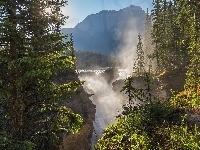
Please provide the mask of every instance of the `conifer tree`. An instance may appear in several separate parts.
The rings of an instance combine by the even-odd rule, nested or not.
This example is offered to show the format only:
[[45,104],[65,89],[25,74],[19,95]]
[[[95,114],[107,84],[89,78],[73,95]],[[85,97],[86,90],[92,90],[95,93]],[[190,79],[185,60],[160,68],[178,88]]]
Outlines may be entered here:
[[155,0],[153,4],[154,8],[152,12],[153,20],[153,28],[152,33],[153,43],[155,44],[155,48],[154,53],[157,60],[159,69],[162,70],[168,70],[173,69],[179,67],[184,67],[184,66],[187,62],[187,52],[188,40],[185,38],[183,30],[182,31],[177,21],[180,13],[181,13],[178,6],[176,1],[156,0]]
[[144,61],[146,66],[145,66],[146,68],[144,69],[149,69],[146,67],[152,63],[153,56],[152,58],[154,47],[154,45],[151,37],[152,27],[152,22],[151,13],[150,15],[147,8],[146,19],[144,25],[145,29],[144,27],[144,59],[145,59]]
[[189,2],[189,4],[188,11],[184,13],[187,13],[189,17],[188,21],[189,26],[187,26],[187,28],[186,32],[190,39],[190,44],[188,48],[188,54],[190,59],[187,72],[186,75],[187,76],[186,80],[185,89],[196,93],[199,93],[200,89],[200,49],[200,37],[198,33],[200,32],[200,20],[199,13],[200,3],[196,1],[191,2],[193,3]]
[[141,73],[144,72],[144,68],[145,64],[144,59],[144,54],[142,40],[140,33],[138,36],[138,41],[136,53],[137,54],[136,63],[136,71],[137,73]]
[[153,41],[155,45],[155,56],[157,60],[158,69],[162,71],[167,69],[170,68],[171,62],[169,61],[171,57],[171,55],[170,50],[168,46],[171,34],[171,26],[169,20],[168,22],[169,16],[169,10],[168,12],[169,3],[165,0],[155,0],[153,4],[154,6],[154,8],[152,12],[153,20],[153,28],[152,33]]
[[72,67],[74,63],[74,59],[66,51],[70,50],[73,45],[72,40],[65,43],[63,41],[65,37],[60,33],[60,29],[64,22],[66,17],[62,15],[60,8],[67,2],[56,0],[49,1],[43,0],[33,0],[29,1],[15,0],[1,0],[0,3],[0,84],[0,111],[2,116],[1,119],[0,133],[3,133],[5,139],[9,139],[0,145],[0,149],[27,149],[25,140],[36,144],[36,149],[56,149],[61,138],[59,133],[66,132],[75,132],[79,130],[82,120],[80,116],[74,113],[68,108],[63,105],[63,100],[67,100],[70,91],[73,91],[81,84],[77,82],[72,82],[61,84],[57,84],[52,81],[52,77],[57,75],[56,73]]
[[162,8],[161,10],[162,4],[162,0],[153,0],[153,7],[151,15],[152,14],[153,27],[152,32],[153,44],[155,45],[154,52],[154,58],[156,59],[156,63],[158,67],[160,66],[160,62],[159,53],[160,47],[159,45],[161,37],[162,39],[160,32],[161,34],[162,28]]
[[169,60],[174,68],[179,67],[185,68],[185,66],[187,62],[187,42],[181,42],[184,41],[184,34],[180,27],[179,26],[176,21],[179,13],[179,11],[177,8],[177,6],[176,1],[172,2],[171,0],[169,1],[168,12],[168,20],[169,24],[168,29],[168,35],[169,39],[168,46],[167,46],[169,50],[170,56],[169,55]]

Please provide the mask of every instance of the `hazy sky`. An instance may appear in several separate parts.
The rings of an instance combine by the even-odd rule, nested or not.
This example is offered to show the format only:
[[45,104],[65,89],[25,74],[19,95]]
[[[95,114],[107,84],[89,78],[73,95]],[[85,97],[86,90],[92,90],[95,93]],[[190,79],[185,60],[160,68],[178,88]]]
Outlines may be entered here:
[[66,25],[63,27],[73,27],[78,23],[84,20],[88,15],[97,13],[101,11],[102,10],[118,10],[127,7],[131,5],[141,6],[143,10],[147,11],[146,10],[146,8],[147,8],[151,9],[152,5],[152,0],[68,0],[68,5],[64,8],[62,9],[63,13],[67,16],[69,16],[69,19],[66,21]]

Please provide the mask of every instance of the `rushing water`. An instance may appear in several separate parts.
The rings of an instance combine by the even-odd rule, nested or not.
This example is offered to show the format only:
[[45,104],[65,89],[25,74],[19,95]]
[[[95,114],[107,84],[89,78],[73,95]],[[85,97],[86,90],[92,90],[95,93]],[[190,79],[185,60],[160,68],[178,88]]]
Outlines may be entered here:
[[[115,122],[116,116],[120,114],[122,110],[123,100],[123,98],[119,95],[113,91],[112,86],[111,84],[107,83],[106,79],[102,75],[102,73],[106,70],[102,70],[96,71],[98,70],[92,71],[90,70],[89,72],[85,71],[84,70],[84,74],[80,75],[79,77],[81,81],[85,81],[84,88],[86,92],[90,94],[94,94],[94,95],[90,97],[91,101],[96,105],[96,108],[95,121],[93,122],[94,130],[91,141],[92,143],[92,147],[102,135],[102,131],[110,124]],[[118,73],[121,78],[125,76],[123,72],[125,71],[120,69]],[[89,73],[93,72],[93,74],[92,75]]]

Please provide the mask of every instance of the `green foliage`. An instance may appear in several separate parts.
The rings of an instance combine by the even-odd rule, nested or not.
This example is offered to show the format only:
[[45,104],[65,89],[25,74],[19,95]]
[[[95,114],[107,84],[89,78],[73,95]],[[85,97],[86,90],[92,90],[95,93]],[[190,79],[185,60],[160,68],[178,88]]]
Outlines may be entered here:
[[200,23],[200,19],[199,14],[200,3],[196,1],[192,1],[180,0],[181,1],[177,1],[177,9],[179,12],[176,21],[180,28],[183,33],[184,39],[183,43],[187,43],[186,50],[187,48],[187,53],[189,60],[187,66],[186,65],[187,70],[186,77],[186,81],[184,86],[184,90],[171,98],[171,101],[173,105],[174,106],[186,109],[198,108],[200,103],[199,97],[200,85],[199,80],[200,82],[200,57],[199,53],[200,47],[200,38],[198,33],[200,28],[199,23]]
[[177,150],[181,149],[186,150],[194,150],[192,149],[199,150],[200,148],[200,144],[199,140],[200,138],[198,129],[196,125],[189,128],[187,124],[186,123],[184,116],[183,119],[180,125],[174,125],[158,129],[157,134],[158,135],[162,137],[162,143],[157,146],[156,149],[169,150],[169,149],[173,150]]
[[199,24],[200,22],[197,21],[194,13],[193,20],[193,21],[190,28],[191,30],[190,37],[191,35],[191,42],[190,44],[188,53],[190,57],[190,61],[188,66],[188,70],[186,74],[187,78],[186,79],[185,89],[191,90],[197,93],[200,91],[200,57],[200,40],[200,36],[197,34],[196,33],[200,31]]
[[138,36],[138,40],[137,49],[136,51],[137,57],[134,63],[133,72],[136,73],[140,73],[144,72],[145,60],[144,62],[145,57],[144,59],[144,54],[142,40],[140,33]]
[[6,134],[5,132],[1,132],[0,135],[0,149],[13,150],[19,150],[17,149],[24,150],[31,150],[36,147],[36,145],[28,141],[21,141],[13,140],[9,139],[9,138]]
[[142,40],[140,33],[138,36],[138,41],[136,53],[137,55],[137,60],[136,58],[137,65],[136,63],[137,69],[138,71],[136,72],[143,72],[144,70],[144,64],[145,66],[144,58],[144,54]]
[[[194,52],[195,50],[198,57],[197,52],[199,48],[198,44],[199,44],[198,38],[199,26],[199,13],[200,3],[196,1],[178,0],[173,1],[159,0],[155,0],[153,3],[154,10],[153,8],[152,12],[153,28],[152,32],[153,44],[155,45],[154,54],[154,58],[156,58],[158,67],[161,71],[164,70],[168,70],[173,69],[179,67],[185,68],[186,67],[190,68],[197,67],[194,65],[199,64],[196,56],[195,58]],[[194,70],[188,74],[196,72]],[[190,66],[186,65],[190,64]]]
[[[137,111],[132,111],[132,113],[125,117],[124,116],[120,118],[112,125],[108,126],[104,132],[102,137],[98,141],[94,149],[97,150],[122,149],[121,150],[125,149],[132,150],[144,149],[148,150],[165,150],[192,149],[190,150],[196,149],[200,149],[200,144],[199,140],[200,138],[198,128],[195,126],[189,128],[187,124],[186,125],[186,120],[182,120],[181,124],[170,124],[165,122],[158,124],[155,123],[150,125],[145,124],[143,115],[141,115],[141,111]],[[161,115],[160,118],[164,116]]]
[[[102,137],[98,141],[94,149],[97,150],[122,149],[121,150],[125,149],[132,150],[142,149],[159,150],[165,150],[192,149],[190,150],[196,149],[200,149],[200,145],[199,140],[200,139],[199,132],[196,126],[189,128],[187,124],[186,125],[186,120],[182,120],[181,124],[168,124],[170,123],[159,119],[168,114],[157,116],[159,123],[154,121],[156,120],[154,119],[151,120],[152,124],[145,124],[146,120],[149,117],[144,117],[141,110],[136,110],[125,117],[121,117],[112,125],[108,126],[104,132]],[[164,114],[163,110],[160,111]],[[157,111],[159,110],[154,110]],[[155,114],[158,115],[160,114]]]
[[[63,1],[26,1],[14,0],[10,1],[4,0],[0,2],[0,15],[1,19],[0,28],[0,108],[1,115],[0,119],[0,132],[4,131],[9,138],[4,143],[8,146],[6,143],[11,142],[13,146],[22,147],[18,149],[24,149],[31,143],[36,144],[35,149],[57,149],[58,143],[62,141],[62,132],[70,132],[75,133],[80,130],[81,125],[83,121],[80,115],[73,113],[70,109],[65,107],[64,103],[69,97],[71,92],[75,91],[81,84],[79,81],[74,81],[63,83],[56,83],[54,79],[58,73],[67,70],[74,70],[75,60],[72,35],[69,40],[67,36],[63,36],[60,32],[61,25],[63,25],[66,18],[61,13],[60,8],[67,2]],[[45,9],[50,9],[50,12],[46,12]],[[66,44],[62,41],[66,39]],[[1,136],[4,138],[7,136]]]
[[188,45],[188,40],[184,34],[184,32],[181,28],[177,22],[178,16],[179,18],[180,11],[176,1],[156,0],[153,3],[154,10],[153,8],[152,12],[153,28],[152,32],[153,44],[155,45],[154,54],[154,58],[156,58],[157,62],[158,68],[160,71],[173,69],[177,67],[185,67],[188,61],[187,49]]
[[[94,149],[97,150],[110,150],[117,149],[121,150],[128,149],[141,149],[148,150],[151,140],[146,133],[138,129],[133,125],[137,124],[134,119],[135,119],[137,114],[132,114],[132,116],[128,117],[122,117],[117,120],[115,124],[108,126],[106,130],[104,131],[103,136],[98,142]],[[135,115],[135,118],[131,118],[134,117]],[[137,116],[138,118],[140,117],[138,116]],[[140,122],[139,125],[141,125]]]
[[[97,150],[121,149],[134,150],[142,149],[159,150],[167,150],[171,149],[175,150],[182,149],[200,149],[199,132],[196,126],[192,127],[192,126],[189,127],[186,120],[186,116],[184,116],[182,121],[180,121],[176,118],[174,118],[178,109],[171,106],[170,101],[163,101],[152,95],[148,94],[152,90],[146,90],[146,88],[140,89],[133,88],[131,83],[129,82],[133,82],[136,77],[130,77],[126,79],[125,84],[123,91],[133,94],[127,95],[131,97],[129,100],[133,101],[140,100],[140,103],[137,104],[133,103],[129,103],[128,105],[124,106],[124,110],[121,116],[117,120],[114,124],[108,126],[104,132],[102,138],[99,139],[94,149]],[[144,77],[147,87],[151,82],[148,72]]]
[[177,108],[184,109],[188,109],[199,108],[200,104],[200,97],[199,93],[197,93],[193,91],[183,91],[181,92],[180,92],[177,94],[174,93],[172,97],[170,98],[170,102],[172,106]]
[[[124,85],[122,88],[121,92],[125,92],[125,94],[128,94],[129,102],[129,104],[134,104],[134,101],[139,101],[143,103],[151,103],[151,101],[153,97],[151,93],[151,86],[153,83],[153,79],[154,81],[152,74],[151,76],[150,68],[148,72],[144,71],[143,73],[138,73],[134,74],[134,76],[127,77],[125,80]],[[144,83],[143,87],[137,88],[133,86],[134,84],[134,80],[136,79]]]

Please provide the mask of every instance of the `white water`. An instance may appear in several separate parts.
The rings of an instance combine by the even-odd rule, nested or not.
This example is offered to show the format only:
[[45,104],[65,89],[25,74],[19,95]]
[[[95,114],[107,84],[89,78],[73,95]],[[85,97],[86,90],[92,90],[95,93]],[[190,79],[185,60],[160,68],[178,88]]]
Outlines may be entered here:
[[[93,122],[94,130],[91,140],[92,144],[92,147],[102,135],[102,131],[110,124],[114,123],[116,118],[116,116],[120,114],[122,110],[122,104],[123,106],[125,100],[123,100],[122,96],[118,95],[112,90],[112,86],[106,82],[106,80],[100,75],[102,74],[97,71],[98,73],[88,76],[86,74],[79,77],[81,81],[85,81],[84,86],[83,86],[86,92],[90,94],[94,94],[94,95],[90,97],[91,101],[96,105],[96,108],[95,121]],[[124,78],[124,71],[119,70],[119,75]]]

